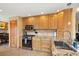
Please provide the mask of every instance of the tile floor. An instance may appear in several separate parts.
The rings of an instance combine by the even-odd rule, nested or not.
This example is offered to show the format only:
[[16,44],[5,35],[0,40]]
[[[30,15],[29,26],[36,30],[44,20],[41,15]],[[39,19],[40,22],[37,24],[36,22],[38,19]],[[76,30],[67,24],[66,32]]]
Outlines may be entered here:
[[50,54],[46,52],[36,51],[23,49],[17,48],[6,48],[0,47],[0,56],[49,56]]
[[[8,48],[1,46],[0,47],[0,56],[50,56],[50,53],[45,52],[41,51],[37,51],[24,49],[18,48],[12,48],[6,47]],[[58,51],[54,54],[51,55],[54,56],[79,56],[79,52],[75,52],[71,50],[59,49],[56,50]]]

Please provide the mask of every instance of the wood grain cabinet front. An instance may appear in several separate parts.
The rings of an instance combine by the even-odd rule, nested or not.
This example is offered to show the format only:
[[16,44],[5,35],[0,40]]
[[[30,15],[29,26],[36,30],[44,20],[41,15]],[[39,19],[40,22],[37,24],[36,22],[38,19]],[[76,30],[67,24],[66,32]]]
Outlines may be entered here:
[[44,16],[40,16],[40,20],[39,25],[40,23],[39,27],[41,28],[38,29],[48,29],[49,24],[48,23],[48,15],[42,15]]
[[58,20],[58,29],[64,29],[64,12],[62,12],[64,11],[60,12],[57,14]]
[[46,52],[50,52],[51,48],[51,40],[50,42],[51,38],[46,38],[48,37],[44,38],[46,37],[34,37],[32,40],[32,46],[33,50],[38,50]]
[[57,29],[57,14],[52,14],[50,15],[49,16],[49,29]]
[[32,46],[33,50],[40,50],[41,48],[40,38],[34,37],[33,36],[32,42]]

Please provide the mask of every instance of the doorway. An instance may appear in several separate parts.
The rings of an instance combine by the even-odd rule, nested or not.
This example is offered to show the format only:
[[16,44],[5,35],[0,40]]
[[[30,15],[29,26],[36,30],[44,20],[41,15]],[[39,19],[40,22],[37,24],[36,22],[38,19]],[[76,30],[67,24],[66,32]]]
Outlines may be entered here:
[[0,21],[0,47],[8,48],[9,46],[9,39],[8,26],[8,22]]

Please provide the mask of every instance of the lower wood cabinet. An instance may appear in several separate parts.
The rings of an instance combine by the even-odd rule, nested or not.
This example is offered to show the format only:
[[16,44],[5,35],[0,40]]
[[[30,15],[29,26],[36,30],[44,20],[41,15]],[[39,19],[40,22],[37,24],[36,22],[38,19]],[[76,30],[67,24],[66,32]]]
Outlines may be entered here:
[[46,52],[49,52],[50,54],[51,48],[51,44],[52,46],[50,39],[51,41],[51,38],[43,37],[34,37],[32,40],[32,46],[33,50],[38,50]]
[[32,46],[33,50],[40,50],[41,46],[40,40],[41,42],[40,38],[34,37],[33,36],[32,42]]
[[42,38],[41,42],[42,46],[41,44],[41,50],[46,52],[50,52],[51,47],[51,43],[49,38],[44,38],[46,39]]

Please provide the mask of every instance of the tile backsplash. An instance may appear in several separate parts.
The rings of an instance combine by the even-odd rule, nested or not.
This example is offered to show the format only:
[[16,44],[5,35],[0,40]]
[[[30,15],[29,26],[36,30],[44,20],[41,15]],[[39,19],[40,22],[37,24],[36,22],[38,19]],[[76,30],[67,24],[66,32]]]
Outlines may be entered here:
[[37,31],[38,33],[37,34],[34,32],[27,32],[27,35],[32,35],[43,36],[56,36],[56,32],[54,30],[54,32],[42,31]]

